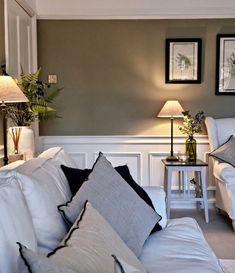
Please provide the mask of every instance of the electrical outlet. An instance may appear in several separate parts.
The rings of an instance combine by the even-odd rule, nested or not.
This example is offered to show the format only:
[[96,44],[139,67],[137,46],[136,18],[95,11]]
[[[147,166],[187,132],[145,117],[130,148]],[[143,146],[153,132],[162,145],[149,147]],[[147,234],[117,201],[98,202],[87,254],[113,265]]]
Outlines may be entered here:
[[51,84],[57,84],[57,75],[48,75],[48,83]]

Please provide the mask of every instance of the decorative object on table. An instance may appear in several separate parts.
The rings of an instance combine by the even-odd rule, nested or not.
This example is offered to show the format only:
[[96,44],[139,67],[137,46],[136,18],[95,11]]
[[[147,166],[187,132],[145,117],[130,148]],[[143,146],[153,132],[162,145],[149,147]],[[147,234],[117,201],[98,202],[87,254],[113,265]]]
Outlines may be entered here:
[[[6,108],[8,117],[11,121],[14,126],[21,126],[21,136],[19,142],[19,151],[24,154],[26,160],[31,159],[34,155],[35,149],[34,134],[32,128],[28,127],[38,120],[44,120],[58,117],[56,110],[52,107],[55,97],[59,95],[59,94],[62,89],[47,84],[39,81],[39,77],[41,72],[41,68],[39,70],[33,73],[21,74],[21,78],[17,83],[20,88],[28,99],[28,102],[24,102],[16,105],[10,105]],[[13,144],[9,150],[14,150]]]
[[194,39],[166,39],[166,57],[165,62],[166,60],[165,68],[166,66],[165,77],[165,82],[168,83],[186,83],[184,84],[193,83],[201,83],[201,46],[202,42],[201,39],[196,38]]
[[9,154],[8,157],[8,163],[12,163],[19,160],[24,160],[24,155],[22,154]]
[[235,93],[235,34],[218,34],[217,37],[217,45],[216,68],[216,95],[234,95]]
[[187,162],[188,161],[188,157],[187,153],[183,152],[185,153],[178,152],[178,158],[180,162]]
[[4,75],[0,76],[0,98],[2,114],[3,122],[3,135],[4,153],[4,157],[3,159],[4,165],[8,165],[7,145],[7,134],[6,109],[6,104],[11,103],[12,105],[18,103],[27,102],[28,100],[27,98],[17,85],[13,79],[9,76]]
[[176,118],[182,118],[183,116],[182,112],[184,111],[182,107],[178,101],[176,100],[168,100],[164,105],[159,113],[157,117],[166,118],[171,118],[171,145],[170,156],[169,156],[165,159],[168,161],[178,161],[178,159],[175,155],[174,157],[173,144],[173,119]]
[[[10,127],[9,130],[9,136],[11,137],[12,141],[13,142],[9,142],[8,148],[10,152],[9,156],[9,160],[11,157],[11,161],[13,161],[21,159],[28,160],[33,158],[34,156],[35,150],[34,133],[32,129],[28,126],[17,126],[15,127]],[[17,154],[22,156],[16,156]],[[13,134],[12,132],[14,132],[14,136]],[[12,147],[12,143],[14,144]],[[18,132],[18,134],[15,133]]]
[[195,116],[196,117],[191,116],[190,111],[181,112],[183,113],[183,125],[181,126],[179,126],[179,131],[180,129],[181,133],[189,135],[188,136],[188,138],[186,140],[186,153],[188,156],[189,161],[195,161],[197,157],[197,153],[196,152],[197,148],[196,141],[194,138],[194,134],[197,133],[201,132],[202,128],[202,124],[205,119],[204,113],[203,111],[199,111]]
[[18,127],[12,127],[9,129],[9,133],[13,141],[14,145],[14,154],[18,154],[19,153],[18,146],[21,132],[22,128]]

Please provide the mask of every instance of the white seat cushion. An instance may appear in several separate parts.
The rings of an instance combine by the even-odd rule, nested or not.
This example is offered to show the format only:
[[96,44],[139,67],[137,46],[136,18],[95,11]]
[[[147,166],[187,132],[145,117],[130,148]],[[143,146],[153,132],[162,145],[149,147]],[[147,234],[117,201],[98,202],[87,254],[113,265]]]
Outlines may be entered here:
[[30,213],[27,206],[24,196],[17,181],[12,177],[11,172],[6,172],[0,171],[0,213],[2,221],[1,220],[0,235],[0,273],[17,273],[17,262],[19,254],[18,247],[16,244],[17,240],[21,242],[29,248],[34,249],[32,250],[37,251],[37,240],[35,234],[33,225]]
[[227,163],[220,163],[217,161],[215,161],[214,166],[214,173],[215,177],[221,181],[222,181],[228,184],[235,184],[235,168],[229,164]]
[[214,253],[213,252],[206,241],[202,233],[200,228],[195,220],[191,218],[181,218],[169,220],[167,227],[160,231],[151,235],[146,241],[141,254],[140,260],[145,267],[147,272],[152,273],[160,272],[175,273],[196,273],[200,272],[207,273],[221,273],[223,272]]

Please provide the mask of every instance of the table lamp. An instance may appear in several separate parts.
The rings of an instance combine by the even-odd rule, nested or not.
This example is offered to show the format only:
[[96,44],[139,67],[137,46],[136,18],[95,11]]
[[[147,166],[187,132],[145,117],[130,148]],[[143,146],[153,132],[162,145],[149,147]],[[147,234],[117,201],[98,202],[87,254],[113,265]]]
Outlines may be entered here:
[[178,159],[175,155],[174,157],[173,144],[173,120],[175,116],[175,118],[179,118],[183,117],[183,116],[182,112],[184,111],[182,107],[178,101],[176,100],[168,100],[164,105],[159,113],[157,117],[166,118],[171,118],[171,146],[170,157],[169,155],[166,159],[166,161],[178,161]]
[[3,125],[3,135],[4,153],[4,157],[3,159],[4,165],[8,165],[7,146],[7,130],[6,109],[6,103],[11,103],[28,102],[27,98],[18,86],[14,80],[9,76],[3,75],[1,76],[0,77],[0,105],[2,113]]

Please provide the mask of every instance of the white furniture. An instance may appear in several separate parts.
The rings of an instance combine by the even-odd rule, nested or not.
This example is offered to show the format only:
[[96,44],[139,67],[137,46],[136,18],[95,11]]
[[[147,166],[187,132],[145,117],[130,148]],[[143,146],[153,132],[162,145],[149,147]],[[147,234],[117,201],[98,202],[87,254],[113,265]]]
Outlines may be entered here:
[[[224,210],[229,216],[232,220],[233,229],[235,230],[235,168],[231,165],[227,163],[223,162],[218,162],[220,161],[213,159],[213,173],[215,178],[216,186],[216,206],[220,209]],[[231,135],[235,135],[235,118],[229,118],[215,119],[211,117],[207,117],[205,121],[207,129],[211,152],[216,149],[227,141]]]
[[[209,223],[208,205],[207,201],[206,178],[206,171],[208,164],[198,159],[196,162],[182,162],[178,161],[174,162],[163,160],[162,161],[165,167],[165,183],[167,194],[167,217],[170,218],[170,213],[171,201],[174,200],[171,196],[172,186],[172,180],[173,172],[179,173],[179,190],[182,194],[176,198],[181,198],[185,201],[190,201],[202,202],[204,206],[205,219],[206,223]],[[190,181],[188,178],[188,172],[194,172],[196,185],[195,192],[192,194],[190,190]],[[201,193],[199,192],[201,188]]]
[[[13,163],[5,167],[0,170],[0,211],[1,219],[0,240],[1,244],[0,251],[0,273],[17,273],[17,260],[19,255],[16,243],[18,241],[30,248],[45,254],[58,244],[67,231],[57,210],[57,205],[71,198],[71,193],[66,179],[61,170],[60,165],[62,164],[74,166],[74,162],[65,154],[62,148],[54,148],[44,152],[37,158],[26,162],[22,161]],[[147,187],[146,189],[153,202],[156,209],[162,217],[160,224],[164,229],[153,234],[148,238],[143,247],[140,259],[146,269],[150,273],[163,272],[168,273],[197,272],[210,273],[223,272],[216,257],[206,241],[198,225],[194,219],[188,218],[173,219],[167,221],[166,215],[165,194],[161,188],[155,187]]]

